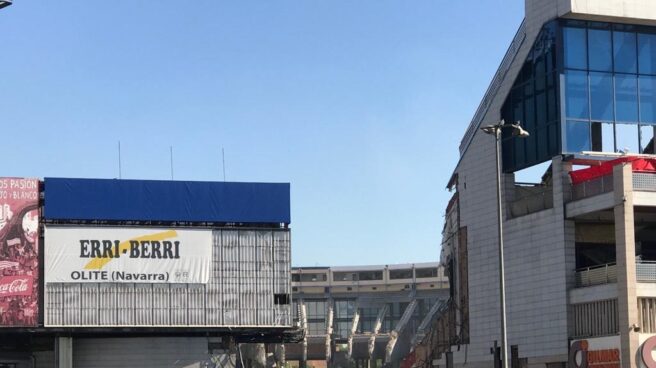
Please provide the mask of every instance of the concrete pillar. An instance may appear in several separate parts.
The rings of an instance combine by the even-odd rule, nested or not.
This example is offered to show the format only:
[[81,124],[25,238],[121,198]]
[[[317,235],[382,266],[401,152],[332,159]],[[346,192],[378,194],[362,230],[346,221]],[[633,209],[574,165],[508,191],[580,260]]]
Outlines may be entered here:
[[618,316],[621,346],[621,358],[623,367],[636,367],[636,353],[638,349],[638,335],[631,326],[638,323],[638,311],[637,306],[636,283],[635,246],[632,167],[631,162],[614,166],[614,191],[615,205],[614,209],[617,275],[618,305]]
[[57,353],[56,360],[57,368],[73,368],[73,338],[69,337],[58,337],[56,340],[56,355]]

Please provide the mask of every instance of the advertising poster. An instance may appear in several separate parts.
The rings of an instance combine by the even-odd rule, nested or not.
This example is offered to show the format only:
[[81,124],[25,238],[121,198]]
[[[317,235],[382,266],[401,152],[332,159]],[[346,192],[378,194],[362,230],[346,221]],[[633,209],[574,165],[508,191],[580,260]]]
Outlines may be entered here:
[[36,326],[38,322],[38,268],[39,188],[39,179],[9,178],[0,178],[0,325],[5,327]]
[[212,230],[206,230],[97,227],[61,227],[45,226],[45,283],[208,283],[211,269],[212,251]]

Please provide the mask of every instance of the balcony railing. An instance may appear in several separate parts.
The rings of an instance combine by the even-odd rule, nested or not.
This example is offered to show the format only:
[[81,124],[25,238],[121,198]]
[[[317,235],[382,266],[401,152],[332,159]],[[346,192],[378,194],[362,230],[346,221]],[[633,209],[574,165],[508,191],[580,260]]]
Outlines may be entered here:
[[615,263],[606,264],[579,269],[576,272],[576,287],[584,287],[605,284],[617,282],[617,272]]
[[636,264],[636,278],[638,282],[656,282],[656,261],[637,261]]
[[[584,287],[617,282],[617,272],[615,263],[610,263],[608,264],[584,268],[576,270],[576,287]],[[636,261],[636,282],[656,282],[656,261]]]
[[572,186],[572,193],[571,198],[573,201],[582,199],[610,192],[612,192],[614,188],[613,179],[613,175],[608,175],[577,184]]
[[[613,175],[607,175],[595,179],[577,184],[571,186],[571,200],[574,201],[610,192],[614,190]],[[633,175],[633,188],[637,191],[656,191],[656,173],[634,172]]]

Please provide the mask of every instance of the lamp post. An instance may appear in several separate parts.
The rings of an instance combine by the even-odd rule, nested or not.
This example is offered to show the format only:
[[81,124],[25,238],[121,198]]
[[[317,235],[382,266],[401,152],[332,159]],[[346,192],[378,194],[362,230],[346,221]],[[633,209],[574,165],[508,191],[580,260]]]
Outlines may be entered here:
[[512,129],[513,136],[524,138],[528,137],[529,133],[521,127],[519,122],[512,124],[507,124],[502,119],[499,123],[481,128],[482,131],[495,137],[496,151],[496,164],[497,204],[498,228],[499,264],[499,280],[500,298],[501,320],[501,343],[503,367],[509,368],[508,360],[507,331],[506,332],[507,323],[505,293],[505,280],[503,230],[503,218],[501,196],[501,173],[502,169],[500,156],[501,144],[501,135],[502,129]]
[[12,4],[12,0],[0,0],[0,9],[1,9],[8,6]]

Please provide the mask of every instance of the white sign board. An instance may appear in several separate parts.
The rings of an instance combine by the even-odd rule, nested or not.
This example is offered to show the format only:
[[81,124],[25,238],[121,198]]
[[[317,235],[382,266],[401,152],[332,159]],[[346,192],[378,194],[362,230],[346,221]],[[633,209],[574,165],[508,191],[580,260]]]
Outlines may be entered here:
[[44,238],[45,242],[45,283],[78,283],[82,282],[99,283],[208,283],[211,269],[212,251],[212,230],[136,228],[89,227],[58,227],[46,226]]

